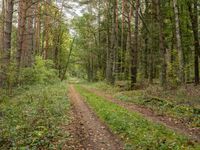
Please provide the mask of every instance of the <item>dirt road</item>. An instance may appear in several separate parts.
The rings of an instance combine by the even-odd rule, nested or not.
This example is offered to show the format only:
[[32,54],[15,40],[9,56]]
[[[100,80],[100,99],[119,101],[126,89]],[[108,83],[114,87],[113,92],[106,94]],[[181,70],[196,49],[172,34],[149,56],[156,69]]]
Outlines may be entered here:
[[119,138],[111,132],[105,124],[98,118],[97,117],[76,91],[72,84],[69,88],[69,97],[71,101],[73,110],[72,111],[73,120],[69,127],[68,126],[71,136],[71,140],[70,147],[67,148],[69,149],[84,150],[121,150],[123,149],[123,145]]

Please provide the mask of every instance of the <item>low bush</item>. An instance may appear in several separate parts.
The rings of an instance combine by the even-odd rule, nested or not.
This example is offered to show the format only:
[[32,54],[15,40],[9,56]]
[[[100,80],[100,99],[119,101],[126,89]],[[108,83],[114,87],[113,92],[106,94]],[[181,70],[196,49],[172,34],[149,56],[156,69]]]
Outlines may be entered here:
[[57,81],[58,79],[58,75],[57,77],[56,71],[53,66],[53,62],[50,60],[46,60],[42,59],[42,57],[37,56],[35,60],[35,63],[33,67],[30,67],[21,69],[19,82],[23,85],[26,84],[26,85],[39,84],[43,84],[52,83],[56,80]]

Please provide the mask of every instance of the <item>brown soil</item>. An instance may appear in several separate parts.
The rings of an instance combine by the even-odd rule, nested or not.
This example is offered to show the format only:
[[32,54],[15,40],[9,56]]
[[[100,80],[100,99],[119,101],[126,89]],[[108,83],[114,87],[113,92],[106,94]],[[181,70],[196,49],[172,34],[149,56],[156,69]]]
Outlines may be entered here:
[[63,149],[84,150],[121,150],[123,149],[123,145],[119,138],[117,136],[110,132],[109,128],[102,122],[96,116],[89,107],[75,90],[73,86],[71,85],[69,89],[69,97],[71,101],[72,105],[72,114],[73,118],[71,124],[67,127],[71,135],[71,137],[69,141],[65,144],[65,148]]
[[200,129],[198,128],[192,128],[188,127],[187,122],[182,121],[184,120],[179,120],[175,118],[170,117],[165,115],[159,115],[157,114],[152,110],[143,106],[141,106],[128,102],[124,102],[116,99],[112,96],[102,91],[95,89],[84,87],[85,88],[91,92],[96,94],[98,96],[103,97],[108,100],[118,105],[119,105],[128,110],[131,111],[137,112],[142,115],[149,120],[163,125],[177,132],[189,137],[190,139],[200,143]]

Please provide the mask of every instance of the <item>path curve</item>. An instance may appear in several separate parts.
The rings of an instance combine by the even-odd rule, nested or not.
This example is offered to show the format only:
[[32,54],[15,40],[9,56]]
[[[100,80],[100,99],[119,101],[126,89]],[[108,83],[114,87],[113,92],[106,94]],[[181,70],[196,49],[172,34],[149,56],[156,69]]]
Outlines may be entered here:
[[110,132],[109,128],[102,122],[100,121],[89,107],[84,101],[81,97],[79,93],[77,92],[76,91],[73,85],[70,85],[69,90],[69,97],[71,101],[73,110],[73,114],[74,118],[70,126],[71,133],[73,137],[77,140],[75,144],[76,145],[71,146],[71,149],[84,150],[121,150],[123,149],[123,145],[119,138],[117,136]]

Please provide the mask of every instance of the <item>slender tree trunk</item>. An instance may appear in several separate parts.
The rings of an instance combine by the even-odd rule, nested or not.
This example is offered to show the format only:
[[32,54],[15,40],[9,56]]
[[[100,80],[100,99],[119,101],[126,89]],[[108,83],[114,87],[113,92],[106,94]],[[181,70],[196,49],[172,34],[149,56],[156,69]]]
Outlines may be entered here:
[[115,64],[114,68],[115,80],[118,80],[119,74],[119,54],[118,50],[119,46],[119,40],[118,36],[119,32],[118,25],[119,27],[118,16],[118,0],[116,0],[115,13],[115,57],[114,62],[115,62],[114,66]]
[[16,58],[17,62],[17,66],[18,76],[20,72],[20,68],[24,65],[23,61],[24,63],[25,46],[23,45],[25,45],[24,41],[26,28],[26,8],[27,6],[25,1],[24,0],[20,0],[19,3],[18,10],[19,8],[18,19],[18,26],[17,41],[18,39],[17,44],[17,53]]
[[28,4],[27,14],[26,18],[27,16],[27,22],[26,37],[26,53],[25,51],[26,55],[25,54],[26,59],[25,66],[30,67],[33,65],[34,57],[34,30],[33,26],[34,16],[35,4],[31,3],[33,2],[31,0]]
[[3,42],[3,48],[1,61],[2,65],[2,72],[0,74],[0,86],[2,86],[6,83],[7,79],[7,69],[9,66],[10,61],[11,47],[11,41],[12,27],[13,13],[14,1],[12,0],[7,0],[5,4],[6,8],[5,6],[5,12],[4,29],[3,33],[4,37]]
[[101,49],[102,51],[101,46],[101,2],[102,1],[98,0],[98,9],[97,7],[98,11],[98,38],[97,42],[98,52],[98,59],[97,57],[98,61],[96,62],[98,62],[97,67],[102,73],[103,64],[102,63],[102,56]]
[[144,75],[144,78],[147,79],[148,79],[148,60],[147,62],[148,56],[147,57],[148,54],[148,50],[149,50],[148,46],[149,42],[148,43],[149,39],[147,38],[145,39],[145,43],[144,56],[144,73],[143,71]]
[[156,24],[155,25],[156,21],[155,17],[156,15],[156,9],[155,0],[152,0],[151,3],[151,11],[149,12],[152,12],[150,16],[151,18],[150,25],[151,23],[151,29],[149,43],[150,41],[149,51],[148,56],[149,56],[148,58],[149,62],[148,60],[149,64],[149,83],[151,84],[153,83],[154,75],[155,62],[154,61],[155,55],[154,57],[155,53],[154,51],[155,47],[155,34],[154,36],[155,32]]
[[0,30],[1,35],[1,39],[0,52],[0,56],[1,58],[4,47],[4,30],[5,16],[5,2],[4,1],[6,0],[2,0],[2,7],[1,20],[2,18],[1,25],[1,32]]
[[166,71],[167,67],[166,66],[166,50],[164,46],[164,37],[163,33],[164,35],[163,30],[163,20],[165,20],[161,17],[163,16],[161,13],[161,5],[160,0],[156,0],[157,12],[157,16],[159,27],[159,46],[161,57],[161,86],[165,86],[166,82]]
[[112,28],[111,43],[111,51],[110,55],[111,61],[112,71],[112,75],[110,79],[110,83],[113,84],[115,83],[116,71],[116,63],[117,59],[116,61],[117,51],[117,40],[116,35],[117,37],[116,33],[117,23],[117,0],[114,0],[113,5],[113,15]]
[[[110,29],[110,24],[111,26],[110,21],[111,17],[110,10],[111,2],[108,2],[107,5],[107,17],[108,21],[107,26],[107,58],[106,79],[108,83],[114,84],[113,68],[113,47],[114,49],[113,44],[114,43],[113,34],[115,29],[116,28],[112,27],[112,34],[111,36],[110,32],[111,34]],[[115,19],[115,13],[114,11],[114,16],[113,16]],[[114,23],[112,21],[112,26],[113,26]]]
[[40,18],[41,20],[40,13],[41,9],[40,2],[38,2],[36,10],[35,19],[36,17],[35,24],[35,44],[36,54],[39,55],[40,53],[40,41],[41,27],[41,22]]
[[198,26],[198,5],[197,0],[194,0],[194,7],[192,11],[192,5],[191,7],[192,3],[191,2],[189,3],[188,4],[190,16],[191,21],[192,25],[193,34],[194,40],[194,45],[195,49],[194,56],[194,66],[195,80],[195,84],[199,84],[199,64],[200,48],[199,41]]
[[4,1],[6,0],[2,0],[2,5],[1,20],[1,24],[0,28],[1,26],[0,37],[1,42],[0,45],[0,89],[3,85],[3,83],[4,79],[2,78],[6,78],[3,76],[5,76],[3,70],[4,68],[3,67],[4,63],[3,65],[3,59],[4,45],[4,30],[5,16],[5,5]]
[[122,0],[122,17],[121,32],[121,45],[120,60],[120,76],[121,80],[123,77],[122,73],[123,75],[123,69],[124,63],[123,65],[124,61],[124,54],[123,56],[124,52],[124,30],[125,16],[125,10],[124,12],[125,6],[125,0]]
[[70,47],[69,56],[68,54],[67,62],[62,75],[61,80],[62,82],[64,80],[68,67],[70,63],[71,56],[73,51],[74,41],[75,43],[75,37],[74,37]]
[[44,52],[43,55],[44,59],[47,59],[48,57],[49,44],[50,40],[49,42],[50,39],[49,34],[49,30],[50,26],[49,28],[50,17],[48,16],[49,14],[48,15],[49,9],[49,5],[51,4],[51,0],[46,0],[46,4],[45,9],[47,13],[47,14],[45,18],[45,32],[44,30],[45,34],[45,46],[43,52]]
[[137,61],[138,57],[137,59],[138,55],[138,34],[139,30],[138,32],[139,24],[139,12],[140,0],[136,0],[135,16],[135,25],[134,38],[133,47],[131,49],[131,58],[132,56],[131,63],[131,88],[133,88],[135,83],[137,82],[137,68],[138,66],[137,67],[138,62]]
[[[144,40],[144,45],[145,43],[143,54],[143,67],[144,65],[143,70],[143,75],[144,73],[143,77],[146,79],[148,79],[149,75],[148,74],[148,65],[149,67],[148,60],[148,53],[149,49],[150,45],[149,47],[150,36],[149,29],[147,29],[146,25],[144,25],[144,29],[145,28],[143,35],[144,34],[143,36]],[[145,14],[144,18],[145,16],[144,20],[147,19],[148,19],[150,10],[149,7],[148,0],[145,0],[145,9],[144,16]],[[144,21],[143,20],[143,24],[146,24]]]
[[177,48],[178,52],[179,60],[179,64],[180,78],[179,76],[181,83],[183,83],[185,82],[185,78],[184,63],[184,56],[182,46],[181,40],[180,29],[180,25],[179,14],[177,0],[173,0],[174,13],[175,17],[175,21],[176,35]]

